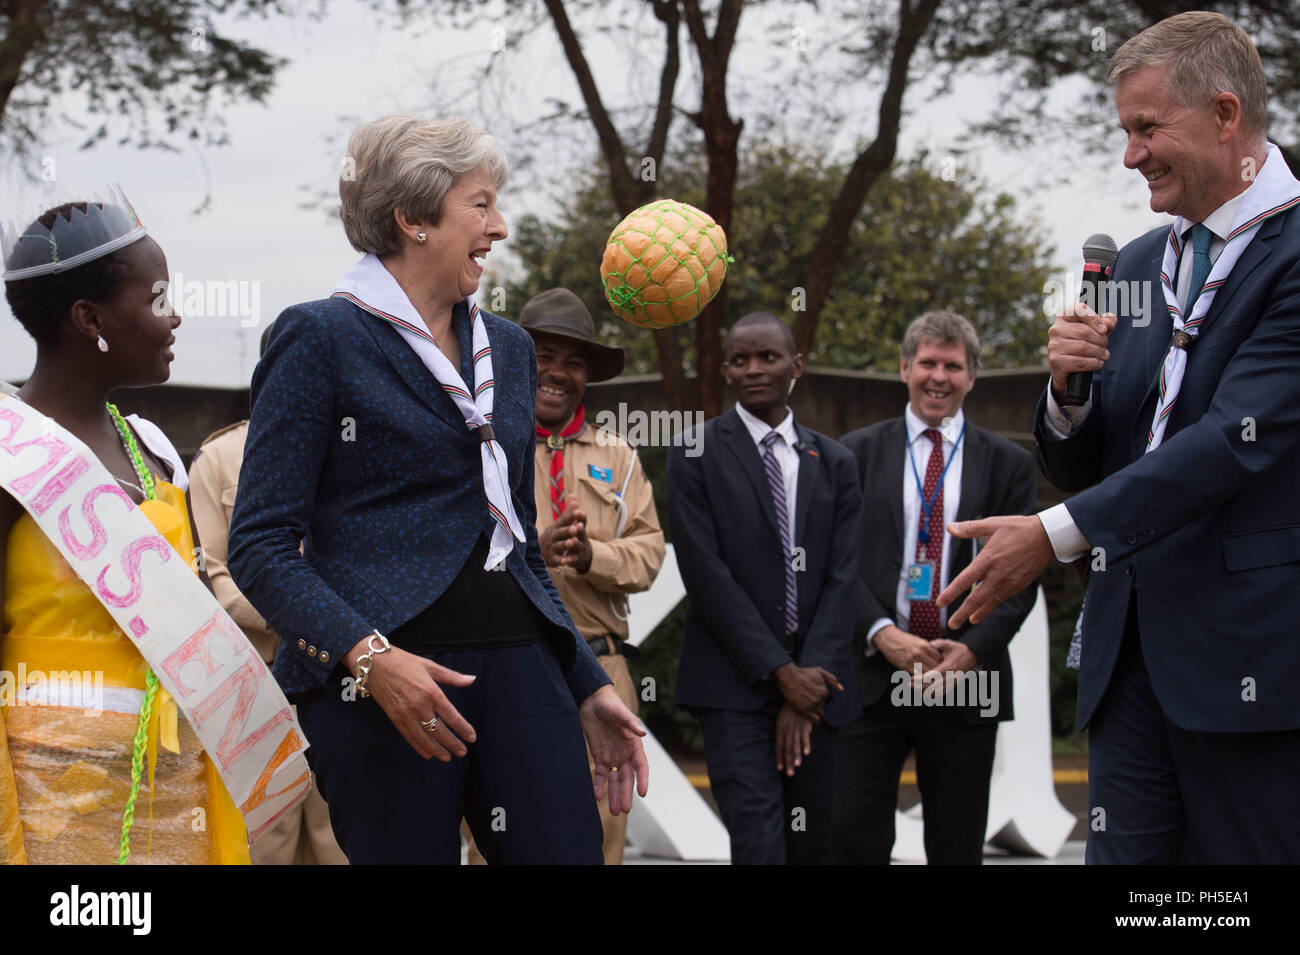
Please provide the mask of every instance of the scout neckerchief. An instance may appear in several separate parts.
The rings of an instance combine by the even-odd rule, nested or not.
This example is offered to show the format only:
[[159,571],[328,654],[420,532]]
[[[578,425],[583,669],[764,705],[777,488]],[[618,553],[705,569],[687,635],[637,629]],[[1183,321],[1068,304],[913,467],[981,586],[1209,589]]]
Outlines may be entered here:
[[551,455],[550,476],[550,500],[553,519],[558,519],[565,509],[563,472],[564,468],[564,447],[567,440],[581,431],[585,423],[585,413],[583,405],[579,403],[569,424],[556,434],[538,424],[536,428],[536,437],[545,440]]
[[1195,342],[1202,324],[1212,305],[1218,290],[1224,285],[1234,266],[1263,222],[1300,204],[1300,184],[1288,168],[1276,146],[1268,143],[1265,162],[1244,194],[1223,248],[1192,307],[1190,315],[1185,318],[1173,288],[1184,243],[1180,239],[1188,224],[1180,215],[1172,225],[1166,245],[1160,276],[1166,304],[1173,321],[1173,335],[1160,372],[1158,402],[1148,437],[1147,452],[1154,450],[1162,442],[1170,414],[1179,395],[1188,360],[1188,352]]
[[496,522],[491,539],[485,569],[492,569],[513,550],[512,536],[522,542],[526,537],[512,503],[506,455],[491,429],[494,386],[490,344],[484,323],[472,299],[466,298],[472,332],[473,369],[476,388],[472,395],[457,370],[442,352],[402,288],[374,254],[368,253],[337,284],[330,296],[343,298],[392,325],[410,346],[450,397],[463,416],[468,429],[479,436],[483,486],[489,511]]

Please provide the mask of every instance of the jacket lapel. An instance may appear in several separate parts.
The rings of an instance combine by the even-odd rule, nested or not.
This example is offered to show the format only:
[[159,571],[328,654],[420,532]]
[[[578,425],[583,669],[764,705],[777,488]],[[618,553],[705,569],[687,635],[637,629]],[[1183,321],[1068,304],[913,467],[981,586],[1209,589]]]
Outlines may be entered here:
[[797,511],[794,538],[795,543],[801,542],[821,469],[820,462],[821,449],[812,432],[795,421],[794,425],[797,436],[803,448],[797,451],[799,461],[796,490],[796,507]]
[[1271,254],[1271,243],[1277,236],[1290,216],[1296,214],[1293,210],[1265,221],[1233,267],[1224,285],[1219,289],[1202,325],[1199,336],[1204,336],[1208,329],[1224,310],[1235,294],[1251,274]]
[[876,486],[882,490],[882,499],[887,502],[894,534],[891,549],[891,553],[902,553],[904,540],[903,517],[903,479],[904,457],[906,450],[906,430],[904,417],[899,416],[882,433],[883,446],[876,457],[879,462],[877,472],[867,474],[867,485],[863,489],[864,501]]
[[[1142,338],[1144,345],[1142,352],[1142,380],[1147,383],[1139,405],[1138,420],[1143,421],[1147,403],[1157,391],[1160,373],[1170,340],[1172,321],[1164,297],[1160,274],[1164,245],[1152,261],[1147,271],[1152,294],[1149,311],[1151,321]],[[1141,428],[1143,445],[1145,441],[1146,425]],[[1149,416],[1145,416],[1145,424],[1150,425]]]
[[[982,513],[987,484],[988,448],[983,436],[967,419],[962,446],[960,497],[956,517],[957,521],[973,520],[988,516]],[[969,562],[973,548],[971,540],[950,537],[948,559],[950,578],[955,577]]]
[[742,471],[752,486],[774,531],[779,533],[779,526],[771,493],[767,480],[765,467],[752,438],[733,407],[718,424],[724,444],[740,463]]
[[[1233,297],[1250,275],[1270,255],[1272,242],[1281,231],[1286,221],[1293,212],[1271,218],[1263,223],[1232,269],[1224,285],[1219,289],[1200,329],[1198,339],[1203,338],[1231,301]],[[1147,431],[1154,412],[1154,401],[1158,396],[1159,375],[1169,344],[1168,336],[1150,335],[1146,354],[1148,383],[1139,411],[1141,448],[1145,448]],[[1159,281],[1160,263],[1157,259],[1153,267],[1154,287],[1159,295],[1159,302],[1165,322],[1170,323]],[[1189,354],[1188,371],[1194,360],[1196,345]]]
[[359,319],[367,328],[385,355],[411,390],[434,414],[459,431],[465,431],[465,418],[437,380],[398,332],[384,321],[357,308]]

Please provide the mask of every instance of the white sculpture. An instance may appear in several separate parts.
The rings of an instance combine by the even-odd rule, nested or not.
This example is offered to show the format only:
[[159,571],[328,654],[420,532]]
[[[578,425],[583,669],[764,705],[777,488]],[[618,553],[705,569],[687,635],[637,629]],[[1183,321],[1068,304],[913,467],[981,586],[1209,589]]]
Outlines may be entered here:
[[[999,724],[991,782],[986,843],[1013,853],[1054,858],[1060,851],[1076,823],[1075,815],[1061,805],[1054,790],[1051,750],[1048,621],[1044,596],[1040,587],[1034,607],[1009,646],[1014,678],[1013,686],[1015,719]],[[896,814],[896,835],[892,857],[898,861],[925,862],[921,805]]]

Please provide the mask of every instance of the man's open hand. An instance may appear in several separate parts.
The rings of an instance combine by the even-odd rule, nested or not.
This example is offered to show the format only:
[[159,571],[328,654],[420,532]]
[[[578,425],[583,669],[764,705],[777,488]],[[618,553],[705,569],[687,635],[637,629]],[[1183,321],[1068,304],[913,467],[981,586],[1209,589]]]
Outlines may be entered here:
[[1038,516],[1015,516],[988,517],[981,520],[951,523],[947,531],[958,539],[987,538],[987,543],[972,562],[955,578],[936,600],[938,607],[946,607],[969,588],[975,587],[957,611],[949,615],[948,628],[956,630],[968,621],[979,624],[1001,603],[1035,581],[1054,557],[1052,545]]

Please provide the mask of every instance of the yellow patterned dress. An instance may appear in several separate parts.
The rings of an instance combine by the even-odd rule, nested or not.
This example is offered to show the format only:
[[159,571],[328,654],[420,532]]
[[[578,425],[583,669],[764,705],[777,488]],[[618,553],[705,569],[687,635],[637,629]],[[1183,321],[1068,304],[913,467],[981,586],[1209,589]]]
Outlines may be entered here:
[[[0,674],[10,682],[0,697],[0,863],[109,864],[118,862],[122,817],[131,785],[132,748],[145,681],[146,662],[89,588],[78,577],[29,516],[22,515],[8,536],[3,625],[0,631]],[[193,730],[160,686],[149,727],[146,760],[135,807],[129,863],[247,864],[248,851],[244,824]],[[194,548],[183,491],[159,480],[155,500],[140,504],[141,510],[187,562]]]

